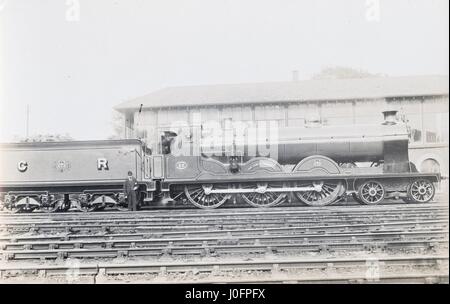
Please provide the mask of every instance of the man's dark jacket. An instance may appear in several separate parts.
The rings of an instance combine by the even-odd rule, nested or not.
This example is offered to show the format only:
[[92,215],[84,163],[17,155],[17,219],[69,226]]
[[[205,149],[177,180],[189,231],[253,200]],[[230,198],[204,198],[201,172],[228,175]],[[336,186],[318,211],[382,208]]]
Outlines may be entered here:
[[130,181],[128,178],[127,178],[124,183],[124,191],[125,195],[129,196],[132,191],[134,191],[134,189],[132,189],[136,186],[137,182],[136,178],[133,177]]

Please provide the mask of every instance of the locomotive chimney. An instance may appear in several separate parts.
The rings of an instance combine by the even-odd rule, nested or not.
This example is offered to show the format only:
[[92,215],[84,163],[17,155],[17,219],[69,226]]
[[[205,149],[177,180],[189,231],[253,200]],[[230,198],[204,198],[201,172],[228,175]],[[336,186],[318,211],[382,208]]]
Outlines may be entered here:
[[393,110],[387,110],[382,112],[384,116],[384,120],[383,124],[396,124],[397,122],[397,112],[399,111]]

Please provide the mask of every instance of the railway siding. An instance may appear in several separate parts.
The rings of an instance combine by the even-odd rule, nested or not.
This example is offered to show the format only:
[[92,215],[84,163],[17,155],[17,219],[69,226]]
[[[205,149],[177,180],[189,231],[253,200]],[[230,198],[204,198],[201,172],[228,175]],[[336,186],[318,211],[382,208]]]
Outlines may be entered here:
[[290,282],[335,282],[358,283],[367,282],[364,272],[370,261],[375,260],[383,274],[374,282],[416,282],[435,283],[448,282],[448,274],[441,272],[448,267],[448,227],[448,205],[443,204],[416,205],[347,206],[337,206],[322,208],[292,208],[215,210],[211,212],[205,210],[83,213],[46,214],[42,213],[18,214],[0,213],[0,272],[2,281],[9,282],[20,276],[51,279],[62,278],[71,270],[70,261],[77,261],[77,275],[99,282],[103,280],[107,282],[137,276],[144,281],[159,282],[175,282],[182,276],[189,281],[214,282],[232,281],[241,282],[283,283]]

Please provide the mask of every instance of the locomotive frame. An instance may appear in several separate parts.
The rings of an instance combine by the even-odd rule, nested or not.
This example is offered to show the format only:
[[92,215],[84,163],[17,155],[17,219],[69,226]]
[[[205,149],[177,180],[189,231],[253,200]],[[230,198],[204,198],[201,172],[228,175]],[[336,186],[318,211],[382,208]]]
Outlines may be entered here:
[[[270,207],[278,205],[286,201],[290,202],[295,199],[308,206],[323,206],[335,203],[351,195],[358,202],[364,204],[377,204],[386,199],[401,199],[407,202],[428,202],[433,198],[435,191],[433,183],[440,182],[440,174],[427,174],[416,172],[392,173],[384,173],[382,167],[355,168],[340,168],[333,160],[319,155],[306,158],[303,163],[321,161],[321,165],[304,172],[287,172],[262,169],[251,172],[235,174],[229,173],[225,164],[221,173],[203,173],[194,178],[177,178],[171,179],[165,178],[161,183],[161,190],[165,197],[173,199],[181,199],[189,202],[200,208],[216,208],[231,200],[234,204],[239,198],[255,207]],[[242,167],[250,167],[259,161],[270,162],[270,159],[258,158],[245,163]],[[190,193],[195,191],[203,193],[202,201],[195,199]],[[426,187],[426,193],[422,193],[418,197],[414,191],[419,184],[421,191]],[[334,164],[334,172],[322,164],[327,161],[329,165]],[[374,194],[368,196],[364,194],[365,187]],[[372,191],[378,187],[382,192],[381,196]],[[217,196],[217,194],[228,195],[227,199]],[[198,163],[205,162],[205,159],[197,158]],[[257,194],[249,198],[244,194]],[[319,193],[318,197],[310,193]],[[165,158],[168,164],[170,159]],[[270,193],[279,195],[267,195]],[[216,193],[216,198],[212,197]],[[260,199],[255,198],[259,195]]]

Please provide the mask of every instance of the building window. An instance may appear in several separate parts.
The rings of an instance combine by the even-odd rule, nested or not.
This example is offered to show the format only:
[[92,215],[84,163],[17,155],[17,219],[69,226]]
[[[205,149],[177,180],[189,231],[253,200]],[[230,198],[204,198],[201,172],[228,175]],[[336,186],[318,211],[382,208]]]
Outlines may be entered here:
[[448,99],[440,98],[434,98],[432,99],[424,99],[423,104],[423,134],[425,143],[448,143],[448,132],[449,128],[448,113]]
[[304,127],[305,123],[305,120],[302,118],[298,118],[296,119],[289,119],[288,122],[288,126],[291,127]]
[[322,120],[322,124],[325,125],[333,126],[334,125],[347,125],[352,123],[352,117],[350,116],[348,117],[323,117]]
[[168,114],[170,122],[176,122],[188,124],[189,122],[189,112],[187,108],[183,109],[171,109]]
[[422,122],[421,115],[419,114],[408,114],[406,118],[407,119],[407,123],[410,128],[410,137],[411,143],[421,143],[422,141]]
[[434,159],[433,159],[430,158],[423,161],[420,167],[420,172],[425,173],[440,173],[440,164]]
[[383,121],[383,116],[382,112],[386,105],[385,99],[381,100],[370,100],[360,101],[355,103],[355,124],[381,124]]
[[227,106],[222,109],[221,118],[222,122],[226,119],[232,119],[233,121],[250,120],[252,119],[252,111],[251,107],[247,106]]
[[[315,103],[304,103],[292,104],[287,107],[284,107],[283,110],[287,112],[284,117],[287,118],[287,126],[296,126],[300,127],[305,125],[305,120],[319,119],[321,118],[320,111],[320,107],[318,103],[314,102]],[[280,119],[283,118],[279,115]]]
[[423,121],[425,141],[427,143],[437,143],[448,142],[448,113],[447,116],[447,124],[443,121],[445,116],[443,113],[424,113]]
[[352,102],[344,101],[330,101],[322,103],[321,108],[322,116],[321,120],[324,125],[345,125],[353,123],[353,113]]
[[421,104],[421,99],[413,98],[403,98],[401,99],[389,100],[388,104],[391,108],[396,110],[399,111],[399,114],[403,114],[407,116],[407,117],[412,114],[420,114],[422,105]]
[[277,105],[263,105],[261,106],[255,106],[255,119],[258,120],[280,120],[285,118],[285,107],[284,107]]

